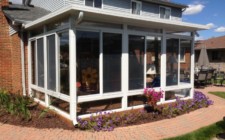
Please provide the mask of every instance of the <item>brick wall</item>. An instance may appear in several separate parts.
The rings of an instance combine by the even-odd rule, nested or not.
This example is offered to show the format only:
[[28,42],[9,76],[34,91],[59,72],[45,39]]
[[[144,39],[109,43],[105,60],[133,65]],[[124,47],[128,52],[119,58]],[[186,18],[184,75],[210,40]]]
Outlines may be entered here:
[[[9,35],[9,24],[0,7],[0,88],[4,88],[4,89],[8,90],[13,93],[18,93],[22,94],[22,83],[21,76],[22,78],[21,69],[21,55],[20,42],[20,38],[18,34],[15,34],[12,36]],[[0,0],[0,6],[7,6],[8,4],[8,0]]]

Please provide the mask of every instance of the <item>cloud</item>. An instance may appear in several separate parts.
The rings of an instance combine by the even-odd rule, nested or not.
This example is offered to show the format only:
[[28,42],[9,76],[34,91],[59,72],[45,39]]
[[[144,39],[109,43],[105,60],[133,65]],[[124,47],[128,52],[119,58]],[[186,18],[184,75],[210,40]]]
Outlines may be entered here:
[[223,26],[219,27],[213,31],[217,32],[225,32],[225,27]]
[[192,4],[188,5],[189,7],[185,10],[183,14],[186,15],[192,15],[200,13],[204,8],[205,6],[202,4]]
[[215,24],[211,23],[209,23],[205,25],[207,26],[207,27],[211,29],[216,27]]

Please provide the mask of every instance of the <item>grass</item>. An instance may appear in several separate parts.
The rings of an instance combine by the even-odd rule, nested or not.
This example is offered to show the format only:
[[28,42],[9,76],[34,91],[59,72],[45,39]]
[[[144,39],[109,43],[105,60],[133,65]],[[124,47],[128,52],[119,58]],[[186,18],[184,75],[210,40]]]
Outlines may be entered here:
[[165,140],[210,140],[215,137],[216,137],[216,135],[220,133],[224,133],[225,131],[225,121],[222,121],[218,122],[209,126],[201,128],[191,133],[186,134],[181,136],[176,137],[167,139]]
[[225,99],[225,92],[209,92],[209,93],[220,97]]

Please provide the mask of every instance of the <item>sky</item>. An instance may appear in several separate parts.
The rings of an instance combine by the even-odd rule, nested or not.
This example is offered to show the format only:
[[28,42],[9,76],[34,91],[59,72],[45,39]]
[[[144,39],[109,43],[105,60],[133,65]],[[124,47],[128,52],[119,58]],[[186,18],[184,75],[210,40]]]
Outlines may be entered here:
[[198,31],[199,35],[199,37],[196,37],[196,40],[203,40],[208,39],[213,37],[224,36],[225,34],[225,0],[170,0],[173,2],[184,4],[189,6],[183,13],[183,20],[184,22],[188,22],[206,25],[211,28],[208,30],[202,31]]

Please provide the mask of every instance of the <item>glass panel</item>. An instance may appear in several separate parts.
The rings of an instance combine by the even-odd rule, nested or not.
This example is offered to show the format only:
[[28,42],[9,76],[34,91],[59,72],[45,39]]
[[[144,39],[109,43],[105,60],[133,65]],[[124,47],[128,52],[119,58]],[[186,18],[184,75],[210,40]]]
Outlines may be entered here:
[[50,105],[51,105],[67,113],[69,113],[70,105],[69,103],[60,99],[50,96]]
[[145,96],[141,95],[137,95],[135,96],[129,96],[128,99],[128,107],[137,106],[138,105],[142,105],[146,104],[147,100]]
[[169,8],[168,10],[166,7],[165,12],[165,19],[170,19],[170,17],[171,13],[169,12],[171,12]]
[[77,79],[77,91],[78,91],[77,95],[80,96],[86,95],[95,94],[99,93],[99,58],[100,52],[99,54],[100,39],[99,34],[98,32],[78,31],[77,32]]
[[55,43],[55,35],[52,35],[47,37],[47,82],[48,86],[47,86],[49,90],[57,91],[56,90],[56,52],[55,48],[56,50]]
[[164,19],[165,17],[165,13],[166,9],[162,7],[160,7],[160,18]]
[[120,34],[104,33],[103,36],[103,91],[104,93],[108,92],[121,91],[121,64],[122,46],[122,35]]
[[69,95],[69,36],[68,32],[64,32],[64,33],[57,34],[59,35],[59,56],[60,62],[59,60],[60,64],[60,83],[59,81],[60,87],[60,92],[64,94]]
[[180,80],[181,84],[184,83],[190,83],[190,79],[191,63],[191,40],[189,40],[181,39],[180,42]]
[[136,14],[137,10],[137,3],[136,2],[132,2],[132,14]]
[[176,99],[176,97],[185,98],[185,97],[189,97],[190,95],[190,89],[180,89],[182,90],[178,90],[166,91],[165,94],[165,99],[166,101]]
[[171,86],[178,85],[178,55],[179,43],[179,39],[167,39],[167,43],[166,54],[167,58],[166,63],[167,61],[166,79],[166,86]]
[[35,45],[36,41],[32,41],[31,44],[31,60],[32,58],[31,63],[32,67],[31,65],[32,69],[32,84],[34,84],[35,86],[36,82],[36,43]]
[[94,0],[85,0],[85,4],[86,6],[90,6],[93,7],[93,4]]
[[150,37],[150,36],[146,38],[147,42],[146,57],[146,83],[147,87],[160,87],[160,78],[161,72],[160,74],[161,60],[161,37]]
[[94,2],[94,6],[97,8],[101,8],[102,6],[102,0],[95,0]]
[[144,55],[145,41],[145,37],[143,36],[139,36],[129,35],[129,90],[139,89],[143,89],[144,87]]
[[80,103],[78,103],[77,110],[77,114],[80,115],[86,114],[95,113],[102,111],[112,110],[116,109],[120,109],[122,106],[121,101],[123,100],[120,98],[114,98],[116,99],[111,99],[95,101]]
[[32,93],[33,97],[38,99],[42,101],[45,101],[45,94],[41,92],[34,90],[32,90]]
[[44,49],[43,38],[39,39],[37,41],[37,53],[38,67],[37,65],[38,69],[38,86],[40,87],[44,87]]

